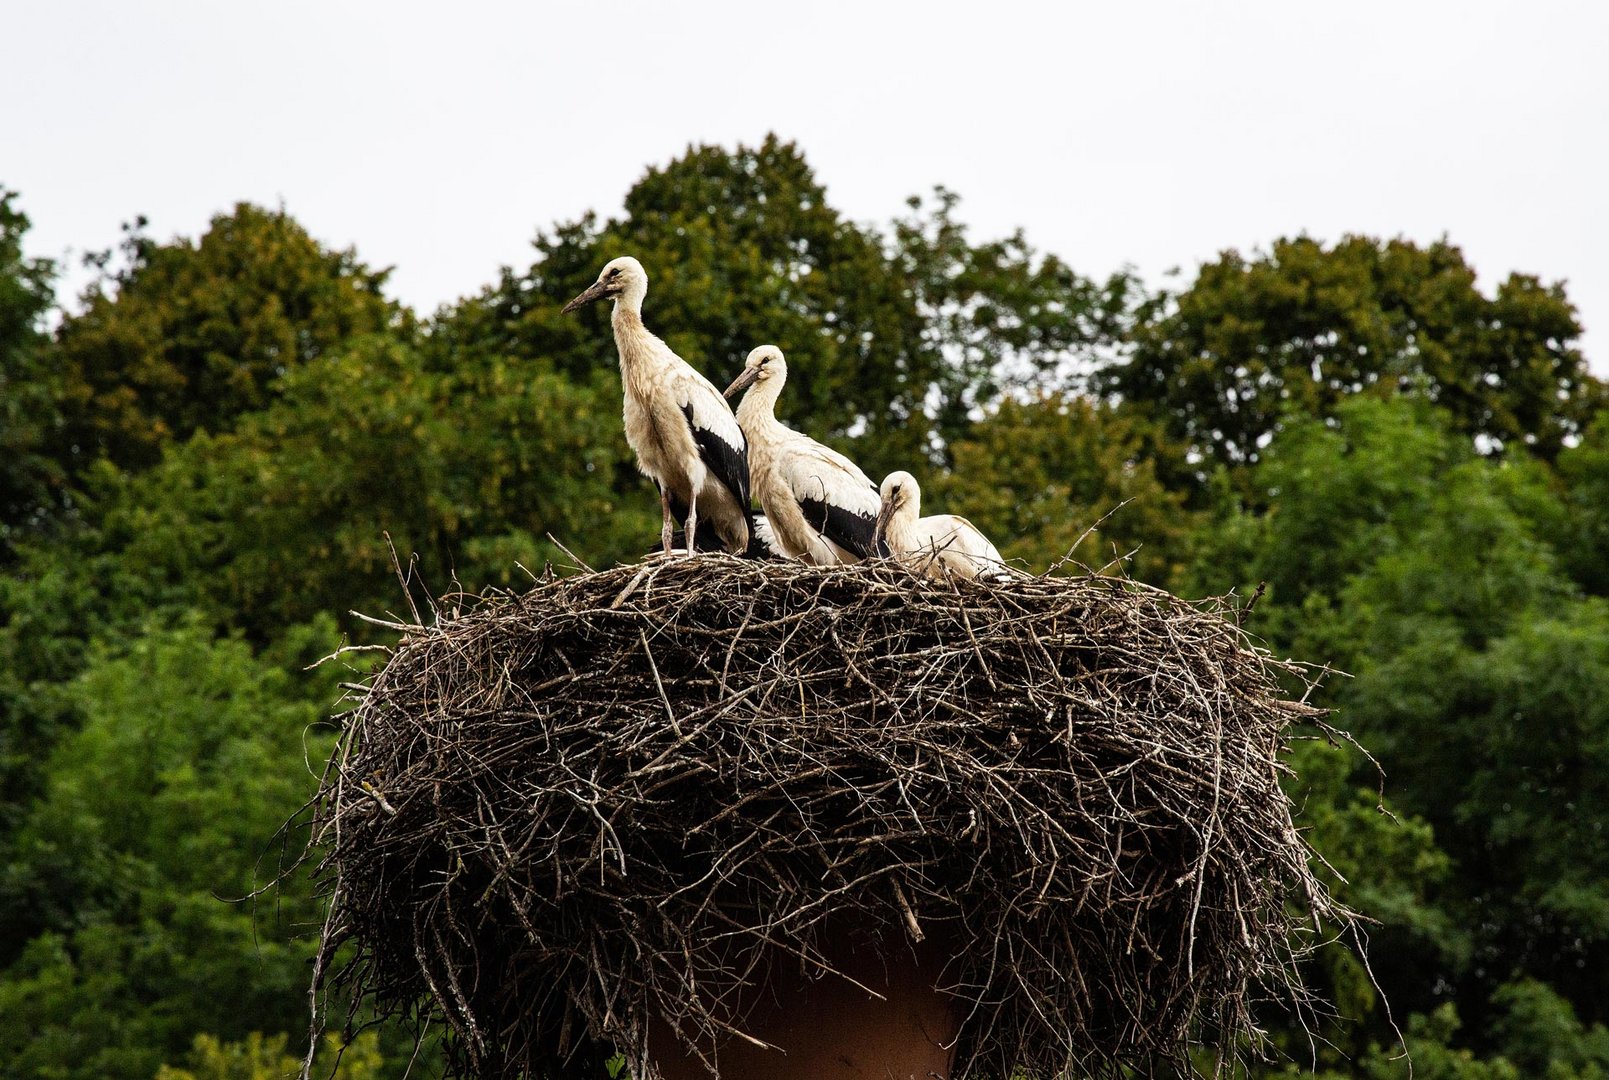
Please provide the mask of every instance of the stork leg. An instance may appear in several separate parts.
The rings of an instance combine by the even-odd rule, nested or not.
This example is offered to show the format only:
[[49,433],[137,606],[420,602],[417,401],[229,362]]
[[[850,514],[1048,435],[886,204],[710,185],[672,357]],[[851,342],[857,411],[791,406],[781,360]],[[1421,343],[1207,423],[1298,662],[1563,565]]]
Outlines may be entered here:
[[687,555],[696,554],[695,537],[697,521],[696,500],[696,493],[690,501],[688,516],[686,525]]
[[672,549],[673,525],[673,519],[668,490],[662,485],[660,488],[662,508],[662,547],[664,554],[669,555]]

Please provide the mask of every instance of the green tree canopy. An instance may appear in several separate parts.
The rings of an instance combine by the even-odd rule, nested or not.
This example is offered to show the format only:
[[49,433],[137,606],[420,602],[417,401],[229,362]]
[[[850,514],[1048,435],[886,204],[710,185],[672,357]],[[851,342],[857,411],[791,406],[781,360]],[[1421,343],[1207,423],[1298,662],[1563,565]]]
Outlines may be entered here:
[[[164,1064],[157,1072],[154,1080],[284,1080],[299,1074],[303,1060],[286,1052],[288,1036],[283,1033],[272,1037],[253,1031],[243,1040],[224,1042],[209,1034],[198,1034],[182,1068]],[[325,1080],[374,1080],[381,1075],[382,1059],[376,1032],[369,1030],[344,1046],[335,1035],[328,1035],[310,1074]]]
[[[326,739],[303,744],[321,712],[313,694],[236,641],[220,640],[194,624],[149,632],[118,649],[101,649],[69,690],[86,717],[82,728],[63,742],[45,765],[44,790],[22,828],[0,879],[6,925],[0,961],[0,1057],[16,1075],[148,1080],[163,1061],[177,1059],[197,1030],[240,1039],[253,1030],[295,1031],[305,1024],[306,942],[295,940],[317,916],[305,888],[261,906],[227,903],[274,879],[282,863],[273,838],[314,786],[303,753],[317,757]],[[328,673],[317,681],[326,700],[333,697]]]
[[1609,596],[1609,507],[1609,409],[1601,411],[1578,444],[1565,450],[1558,459],[1558,473],[1564,488],[1566,510],[1556,529],[1563,566],[1582,587],[1596,595]]
[[0,566],[8,560],[12,542],[17,534],[59,503],[64,473],[44,450],[61,415],[42,320],[53,304],[54,264],[49,260],[24,257],[22,243],[31,223],[17,206],[17,194],[0,186]]
[[134,478],[111,477],[99,509],[98,550],[113,552],[117,574],[137,576],[158,602],[198,607],[260,642],[323,613],[407,611],[392,563],[392,545],[405,564],[415,554],[423,581],[414,597],[420,605],[461,583],[472,589],[516,585],[550,560],[569,561],[548,534],[603,563],[638,556],[656,533],[652,500],[619,498],[616,481],[628,470],[616,392],[597,377],[590,385],[566,379],[538,361],[511,362],[491,354],[468,358],[448,371],[430,370],[412,346],[374,337],[316,360],[284,378],[277,401],[240,419],[232,432],[199,436],[168,453],[160,465]]
[[987,411],[952,448],[953,469],[939,476],[932,487],[933,505],[962,510],[987,535],[996,539],[1003,555],[1039,572],[1069,555],[1082,564],[1102,566],[1117,556],[1135,555],[1125,571],[1151,582],[1168,582],[1186,559],[1187,537],[1195,521],[1181,493],[1164,489],[1148,451],[1149,425],[1130,411],[1103,405],[1072,393],[1048,393],[1029,401],[1009,396]]
[[[1374,959],[1399,1008],[1430,1010],[1449,993],[1464,1017],[1484,1017],[1497,986],[1517,973],[1541,979],[1598,1019],[1600,974],[1609,959],[1609,808],[1597,779],[1609,768],[1609,717],[1600,688],[1609,684],[1609,609],[1600,598],[1582,597],[1562,570],[1555,545],[1564,508],[1548,466],[1527,458],[1486,460],[1450,428],[1447,415],[1422,399],[1379,400],[1362,395],[1339,406],[1332,423],[1311,419],[1287,425],[1247,476],[1253,491],[1247,504],[1225,489],[1229,509],[1199,541],[1194,579],[1211,591],[1268,584],[1252,625],[1282,650],[1348,670],[1354,678],[1332,681],[1330,693],[1344,724],[1381,760],[1390,804],[1430,826],[1447,868],[1410,912],[1375,907],[1392,945]],[[1321,850],[1346,850],[1345,837],[1325,838]],[[1357,783],[1377,782],[1370,769],[1362,768]],[[1364,872],[1378,877],[1384,864],[1371,863]]]
[[1442,240],[1428,246],[1351,236],[1330,247],[1306,237],[1276,241],[1268,251],[1248,258],[1230,250],[1201,268],[1196,280],[1138,328],[1132,355],[1103,369],[1097,382],[1130,402],[1150,404],[1173,434],[1210,459],[1232,465],[1253,462],[1287,413],[1327,417],[1350,395],[1418,392],[1448,412],[1457,430],[1503,447],[1526,447],[1547,459],[1554,457],[1603,400],[1603,385],[1591,375],[1575,343],[1582,330],[1561,284],[1545,285],[1534,277],[1514,273],[1485,296],[1459,249]]
[[59,398],[67,423],[57,442],[57,456],[75,472],[101,456],[126,469],[153,465],[163,447],[199,431],[222,432],[241,412],[266,405],[277,379],[356,335],[383,330],[400,322],[400,310],[381,293],[388,272],[370,270],[350,251],[331,251],[311,238],[284,210],[269,210],[243,203],[216,217],[199,241],[153,242],[133,225],[122,247],[126,264],[87,292],[81,309],[60,327],[57,359],[64,382]]

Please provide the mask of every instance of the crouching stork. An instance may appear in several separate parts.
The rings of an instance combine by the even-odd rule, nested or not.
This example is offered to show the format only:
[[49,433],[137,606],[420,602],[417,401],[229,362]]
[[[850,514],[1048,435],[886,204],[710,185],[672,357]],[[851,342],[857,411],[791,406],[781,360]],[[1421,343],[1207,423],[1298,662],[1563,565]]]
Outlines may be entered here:
[[746,437],[717,388],[644,327],[641,311],[649,277],[637,259],[627,256],[610,261],[594,284],[564,306],[564,313],[605,298],[613,301],[612,327],[619,354],[624,397],[623,415],[626,438],[635,455],[639,469],[659,486],[662,509],[661,549],[670,553],[675,523],[684,525],[689,554],[706,534],[699,525],[712,526],[722,548],[738,555],[750,548],[750,479]]
[[885,478],[881,490],[881,507],[876,520],[878,539],[885,541],[895,558],[932,578],[942,580],[950,574],[966,578],[1000,578],[1013,576],[1014,571],[1005,565],[998,550],[970,521],[957,515],[920,516],[921,493],[918,483],[909,472],[897,471]]

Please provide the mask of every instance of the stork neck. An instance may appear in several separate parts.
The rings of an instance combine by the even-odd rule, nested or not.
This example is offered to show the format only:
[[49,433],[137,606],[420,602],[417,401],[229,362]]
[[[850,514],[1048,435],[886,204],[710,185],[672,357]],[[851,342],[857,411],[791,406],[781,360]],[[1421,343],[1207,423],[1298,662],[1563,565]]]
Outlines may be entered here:
[[921,510],[922,494],[914,483],[909,483],[904,494],[904,500],[900,510],[900,515],[910,524],[914,526],[921,516]]
[[775,407],[782,388],[782,380],[775,378],[769,378],[750,387],[741,400],[736,411],[740,424],[757,424],[767,426],[778,426],[779,422],[775,415]]
[[914,534],[918,518],[910,506],[906,505],[895,511],[888,520],[884,532],[884,537],[893,551],[897,553],[910,551],[920,546],[920,542]]
[[616,296],[613,301],[612,322],[618,327],[622,321],[635,322],[638,326],[642,325],[641,311],[642,297],[631,292],[627,292]]
[[655,337],[646,328],[641,318],[640,301],[632,302],[634,298],[626,295],[616,299],[611,321],[622,367],[635,362],[645,355]]

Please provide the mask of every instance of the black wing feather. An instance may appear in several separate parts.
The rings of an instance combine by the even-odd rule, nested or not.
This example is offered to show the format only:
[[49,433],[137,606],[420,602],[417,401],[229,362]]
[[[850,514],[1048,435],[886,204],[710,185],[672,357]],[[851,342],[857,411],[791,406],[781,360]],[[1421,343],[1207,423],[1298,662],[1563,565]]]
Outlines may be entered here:
[[883,554],[882,548],[875,543],[875,519],[818,499],[805,498],[798,501],[807,523],[816,531],[846,550],[852,552],[861,558],[870,558],[874,554]]
[[681,408],[706,468],[733,494],[746,515],[750,507],[750,476],[746,445],[734,447],[712,431],[701,428],[694,423],[693,403],[689,402]]

